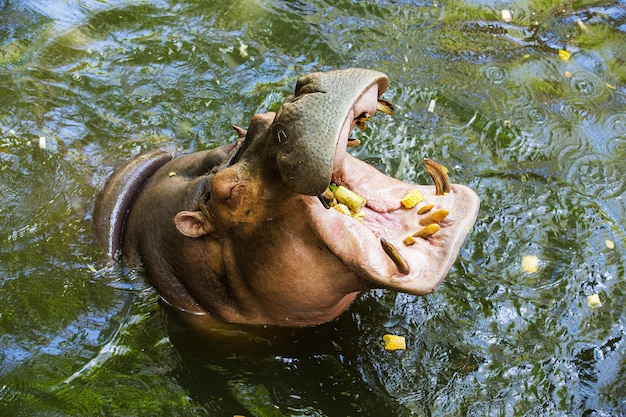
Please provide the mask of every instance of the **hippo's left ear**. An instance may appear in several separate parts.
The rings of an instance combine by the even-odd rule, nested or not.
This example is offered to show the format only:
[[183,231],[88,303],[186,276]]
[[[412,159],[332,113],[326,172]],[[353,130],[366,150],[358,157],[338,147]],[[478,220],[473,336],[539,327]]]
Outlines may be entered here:
[[185,236],[193,238],[197,238],[208,234],[212,232],[213,228],[211,224],[201,211],[182,211],[177,213],[174,220],[178,231]]

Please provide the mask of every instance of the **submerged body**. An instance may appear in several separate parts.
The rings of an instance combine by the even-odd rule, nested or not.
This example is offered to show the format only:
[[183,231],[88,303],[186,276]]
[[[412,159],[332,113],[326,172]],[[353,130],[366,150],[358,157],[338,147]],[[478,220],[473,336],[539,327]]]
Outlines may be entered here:
[[[446,193],[438,186],[416,186],[389,177],[345,152],[350,132],[381,109],[378,98],[387,87],[388,80],[381,72],[354,69],[312,74],[299,79],[295,94],[287,99],[277,114],[269,113],[254,116],[247,131],[240,129],[238,143],[179,157],[159,151],[129,162],[112,176],[99,198],[94,215],[97,235],[113,256],[120,256],[130,266],[141,266],[166,302],[177,309],[234,323],[288,325],[292,326],[313,325],[332,320],[344,311],[361,290],[378,287],[420,295],[429,293],[440,284],[456,258],[464,240],[476,218],[479,202],[475,193],[462,185],[449,185]],[[328,207],[320,197],[331,183],[343,186],[364,198],[365,205],[359,219]],[[404,195],[417,189],[424,199],[409,208],[401,204]],[[437,231],[404,243],[404,239],[429,225],[423,223],[437,224]]]

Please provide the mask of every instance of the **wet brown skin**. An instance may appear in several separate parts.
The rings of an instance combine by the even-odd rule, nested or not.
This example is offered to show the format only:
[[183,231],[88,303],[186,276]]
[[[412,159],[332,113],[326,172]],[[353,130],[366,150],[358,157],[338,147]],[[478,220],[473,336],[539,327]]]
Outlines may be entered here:
[[[333,209],[326,209],[315,195],[302,194],[308,183],[303,173],[280,164],[284,151],[278,143],[286,123],[282,112],[256,115],[237,146],[228,146],[175,158],[158,169],[138,192],[123,226],[122,257],[129,266],[141,266],[166,303],[175,308],[208,319],[234,323],[308,326],[330,321],[343,312],[361,290],[379,287],[420,295],[429,293],[439,285],[452,265],[465,238],[475,220],[479,204],[477,196],[465,186],[453,185],[448,195],[436,195],[435,187],[407,184],[389,177],[345,152],[348,135],[356,123],[354,119],[365,110],[372,116],[376,111],[376,99],[387,86],[378,77],[367,85],[352,103],[338,105],[341,121],[323,150],[329,147],[332,154],[328,175],[322,164],[313,184],[332,182],[346,185],[367,199],[364,224]],[[450,209],[450,215],[440,222],[441,230],[427,240],[421,239],[410,248],[402,245],[402,238],[420,228],[417,209],[427,203]],[[401,273],[379,244],[381,236],[391,242],[408,262],[410,273]],[[402,208],[399,202],[405,193],[417,187],[424,196],[424,202],[411,209]],[[112,209],[98,209],[94,215],[96,223],[109,227]],[[288,120],[292,123],[306,122],[308,112],[301,110]],[[117,183],[108,184],[103,194],[113,201]],[[309,192],[316,193],[320,186],[314,185]],[[99,232],[101,241],[106,242],[105,233]],[[295,174],[293,182],[284,176]],[[322,181],[320,175],[329,177]]]

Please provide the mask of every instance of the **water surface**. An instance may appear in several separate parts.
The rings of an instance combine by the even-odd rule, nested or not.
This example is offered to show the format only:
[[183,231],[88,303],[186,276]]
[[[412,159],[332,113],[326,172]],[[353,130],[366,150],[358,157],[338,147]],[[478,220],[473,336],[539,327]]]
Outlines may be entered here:
[[[0,415],[352,416],[356,415],[433,416],[626,416],[626,202],[626,2],[533,2],[470,1],[222,1],[0,1]],[[157,295],[138,273],[107,262],[92,233],[91,212],[95,196],[115,166],[144,151],[163,147],[195,151],[234,141],[233,124],[245,126],[254,113],[275,109],[292,90],[297,77],[312,71],[357,66],[386,72],[392,83],[385,97],[398,107],[393,117],[377,117],[361,135],[363,144],[353,153],[391,175],[413,183],[429,181],[420,161],[426,156],[447,164],[454,182],[469,184],[483,201],[478,221],[443,286],[425,298],[379,290],[363,293],[351,309],[334,322],[312,329],[233,333],[209,340],[180,325],[160,307]],[[384,333],[405,335],[409,347],[404,352],[386,352],[379,343]],[[537,256],[539,270],[530,273],[521,267],[525,256]],[[597,293],[603,305],[593,308],[586,299]],[[512,22],[502,20],[503,8],[512,11]]]

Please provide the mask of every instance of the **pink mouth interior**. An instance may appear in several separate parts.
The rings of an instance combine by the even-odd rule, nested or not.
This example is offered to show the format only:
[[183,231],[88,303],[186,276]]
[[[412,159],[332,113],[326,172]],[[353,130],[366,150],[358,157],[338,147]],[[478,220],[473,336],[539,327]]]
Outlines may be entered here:
[[[334,209],[325,209],[316,197],[305,197],[314,229],[335,255],[361,276],[372,281],[379,286],[419,295],[429,293],[441,283],[456,259],[459,251],[477,216],[479,201],[475,193],[468,188],[460,185],[453,185],[449,194],[439,196],[435,194],[435,187],[409,184],[387,176],[371,166],[348,154],[345,150],[348,137],[354,126],[354,119],[363,112],[373,115],[377,109],[378,87],[375,83],[359,99],[346,119],[338,145],[332,182],[343,185],[365,198],[367,202],[365,209],[365,224]],[[440,223],[441,229],[429,239],[418,238],[414,245],[408,246],[402,242],[404,238],[423,228],[418,222],[423,215],[416,214],[420,206],[434,204],[432,211],[443,208],[449,209],[449,215]],[[402,274],[381,247],[380,238],[384,238],[395,246],[411,268],[409,274]],[[415,207],[408,209],[402,207],[400,201],[406,193],[417,188],[425,199]]]

